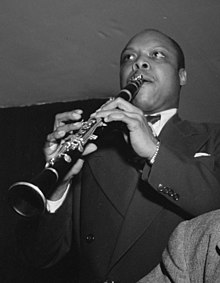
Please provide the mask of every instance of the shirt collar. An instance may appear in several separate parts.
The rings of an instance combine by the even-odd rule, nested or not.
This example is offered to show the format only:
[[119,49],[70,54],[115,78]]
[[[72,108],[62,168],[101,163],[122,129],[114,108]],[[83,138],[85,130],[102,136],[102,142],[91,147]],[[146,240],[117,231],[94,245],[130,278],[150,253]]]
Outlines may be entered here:
[[151,123],[150,125],[155,135],[158,136],[160,133],[162,129],[169,119],[177,113],[178,109],[177,108],[173,108],[171,109],[166,110],[156,113],[153,114],[156,115],[160,114],[161,115],[161,119],[152,125]]

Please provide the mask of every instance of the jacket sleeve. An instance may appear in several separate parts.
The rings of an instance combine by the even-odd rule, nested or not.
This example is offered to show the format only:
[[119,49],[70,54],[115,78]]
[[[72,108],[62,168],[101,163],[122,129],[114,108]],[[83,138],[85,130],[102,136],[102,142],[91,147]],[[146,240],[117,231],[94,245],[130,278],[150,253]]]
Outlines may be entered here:
[[164,145],[162,140],[159,151],[154,164],[151,167],[147,164],[145,165],[142,176],[143,180],[148,182],[157,192],[191,215],[196,216],[209,211],[220,208],[220,132],[219,129],[214,131],[204,146],[198,150],[201,152],[209,152],[210,154],[196,157],[196,152],[191,152],[188,154],[184,154],[180,151],[174,149],[168,145]]
[[163,253],[161,262],[147,275],[137,283],[167,283],[176,282],[180,283],[199,282],[219,282],[220,274],[220,259],[219,254],[220,232],[220,210],[216,210],[202,215],[191,220],[180,223],[171,235],[167,246]]
[[47,212],[41,216],[37,218],[31,219],[23,219],[19,224],[17,228],[17,239],[21,257],[28,265],[32,265],[36,267],[49,267],[57,262],[70,250],[72,238],[72,195],[70,190],[63,204],[56,212],[51,214]]

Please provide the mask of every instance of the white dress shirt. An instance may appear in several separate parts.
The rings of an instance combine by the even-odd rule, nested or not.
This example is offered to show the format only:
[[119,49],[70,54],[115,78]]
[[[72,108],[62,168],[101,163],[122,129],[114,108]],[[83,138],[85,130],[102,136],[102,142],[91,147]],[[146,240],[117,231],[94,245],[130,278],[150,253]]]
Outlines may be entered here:
[[156,122],[153,124],[151,124],[149,123],[155,135],[155,136],[159,136],[160,133],[162,129],[167,122],[171,117],[177,113],[177,108],[173,108],[168,110],[167,110],[159,112],[160,113],[151,114],[154,115],[161,115],[161,119]]

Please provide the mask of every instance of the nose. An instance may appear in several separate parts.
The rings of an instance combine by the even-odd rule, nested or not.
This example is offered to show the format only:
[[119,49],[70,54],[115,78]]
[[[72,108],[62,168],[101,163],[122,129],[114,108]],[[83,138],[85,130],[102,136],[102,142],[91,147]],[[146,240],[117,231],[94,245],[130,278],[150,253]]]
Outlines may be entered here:
[[150,69],[150,65],[148,61],[146,59],[142,59],[140,58],[134,62],[133,66],[133,70],[144,69],[148,70]]

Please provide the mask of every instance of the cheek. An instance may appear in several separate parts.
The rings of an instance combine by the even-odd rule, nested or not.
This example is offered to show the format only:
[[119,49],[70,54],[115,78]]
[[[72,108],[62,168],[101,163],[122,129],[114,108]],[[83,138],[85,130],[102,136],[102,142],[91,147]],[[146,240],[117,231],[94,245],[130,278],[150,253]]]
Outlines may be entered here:
[[159,84],[159,91],[161,92],[162,96],[166,96],[179,91],[180,82],[179,77],[177,72],[174,68],[168,67],[163,70],[158,72]]
[[163,84],[167,85],[171,85],[176,84],[179,80],[178,72],[171,66],[166,66],[166,68],[160,69],[158,70],[157,75],[160,79]]
[[125,87],[127,84],[127,80],[132,70],[131,67],[127,66],[120,69],[120,83],[121,87]]

